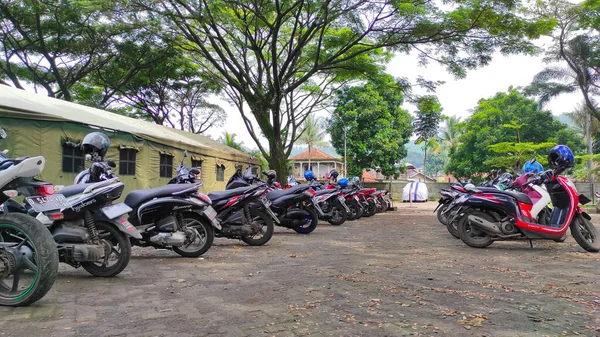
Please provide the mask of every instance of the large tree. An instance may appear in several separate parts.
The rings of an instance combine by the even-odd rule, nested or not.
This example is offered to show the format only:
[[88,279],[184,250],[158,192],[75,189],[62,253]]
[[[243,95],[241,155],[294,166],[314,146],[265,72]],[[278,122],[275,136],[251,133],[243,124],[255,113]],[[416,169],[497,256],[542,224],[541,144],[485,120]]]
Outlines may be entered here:
[[437,135],[439,123],[442,117],[441,113],[443,109],[436,96],[430,95],[429,95],[418,98],[416,116],[414,123],[414,134],[417,138],[414,144],[421,144],[424,153],[423,172],[426,172],[427,158],[427,151],[437,148],[441,149],[440,144],[433,138]]
[[[126,73],[131,76],[141,69],[152,66],[156,56],[161,57],[159,53],[147,53],[151,49],[156,49],[158,43],[153,32],[141,29],[134,18],[121,9],[123,1],[10,0],[0,0],[0,80],[5,84],[22,89],[32,86],[36,89],[43,88],[49,96],[89,104],[87,87],[79,85],[91,74],[98,71],[124,56],[136,60],[126,67]],[[95,102],[94,106],[103,106],[114,92],[107,92]]]
[[457,151],[451,155],[447,170],[459,177],[469,177],[476,174],[486,173],[494,169],[492,159],[497,156],[490,148],[491,145],[506,142],[516,143],[523,142],[529,142],[537,144],[555,140],[567,126],[554,118],[551,113],[540,109],[534,100],[526,98],[515,89],[511,89],[506,93],[498,93],[492,98],[480,100],[473,113],[463,124],[464,134],[459,137],[460,143]]
[[[451,72],[463,77],[466,70],[487,64],[496,50],[506,53],[533,52],[534,48],[526,38],[536,37],[552,24],[548,22],[529,21],[519,16],[516,2],[512,0],[487,1],[483,0],[448,1],[443,9],[432,2],[414,1],[399,2],[395,1],[343,0],[324,1],[320,0],[269,1],[265,0],[133,0],[144,10],[162,15],[161,27],[167,26],[181,33],[187,41],[181,46],[210,65],[208,69],[228,87],[227,92],[237,107],[251,136],[280,177],[285,176],[287,159],[294,143],[299,138],[298,128],[311,112],[321,107],[330,91],[340,84],[355,78],[364,78],[380,70],[392,51],[417,52],[423,60],[433,60],[446,64]],[[268,139],[269,149],[264,148],[259,141],[261,134]]]
[[412,132],[411,115],[400,107],[403,102],[403,86],[388,75],[376,81],[372,81],[362,86],[348,86],[343,88],[336,93],[335,103],[336,107],[328,129],[334,147],[339,154],[344,152],[344,128],[346,128],[347,144],[348,175],[360,175],[363,169],[368,169],[380,167],[383,175],[392,176],[399,174],[398,164],[406,155],[406,150],[404,146],[408,141]]

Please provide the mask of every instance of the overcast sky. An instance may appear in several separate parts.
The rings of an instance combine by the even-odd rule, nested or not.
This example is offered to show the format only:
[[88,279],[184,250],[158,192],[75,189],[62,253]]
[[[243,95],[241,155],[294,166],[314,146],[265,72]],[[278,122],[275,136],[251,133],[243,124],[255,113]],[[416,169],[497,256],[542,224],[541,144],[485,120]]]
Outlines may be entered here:
[[[429,80],[439,80],[447,82],[438,88],[436,93],[444,109],[443,113],[450,116],[455,115],[464,119],[470,115],[469,110],[475,108],[479,99],[488,98],[500,91],[507,91],[510,86],[518,87],[530,84],[535,74],[545,67],[540,55],[535,57],[520,55],[505,56],[497,54],[488,66],[468,72],[467,78],[456,80],[441,66],[432,62],[426,67],[419,66],[417,58],[413,55],[399,55],[393,58],[388,67],[388,72],[392,75],[398,77],[406,77],[413,80],[420,75]],[[245,145],[251,148],[256,148],[255,143],[244,126],[236,109],[222,100],[221,104],[229,114],[225,127],[209,131],[210,135],[216,138],[226,130],[237,135],[237,139],[243,141]],[[566,112],[570,112],[581,99],[578,93],[558,97],[551,101],[545,108],[556,115]],[[416,109],[406,103],[404,107],[412,113]]]

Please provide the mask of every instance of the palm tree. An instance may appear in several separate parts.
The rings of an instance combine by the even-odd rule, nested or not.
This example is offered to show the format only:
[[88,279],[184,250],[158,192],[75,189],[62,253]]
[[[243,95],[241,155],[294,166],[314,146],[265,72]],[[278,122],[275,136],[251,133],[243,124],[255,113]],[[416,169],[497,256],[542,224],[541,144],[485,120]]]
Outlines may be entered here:
[[309,154],[309,158],[308,166],[310,170],[311,164],[311,152],[313,147],[320,146],[324,146],[328,144],[322,140],[327,133],[324,123],[322,118],[316,118],[312,116],[308,116],[308,117],[302,125],[300,133],[302,133],[298,139],[298,143],[308,145]]
[[222,136],[217,140],[221,143],[238,150],[243,151],[242,143],[235,140],[236,136],[235,132],[231,134],[227,132],[224,132],[223,136]]
[[449,156],[457,151],[459,144],[459,137],[463,133],[461,128],[459,124],[460,122],[460,118],[455,116],[452,116],[445,118],[446,124],[445,130],[441,133],[440,137],[440,141],[442,145],[448,150]]

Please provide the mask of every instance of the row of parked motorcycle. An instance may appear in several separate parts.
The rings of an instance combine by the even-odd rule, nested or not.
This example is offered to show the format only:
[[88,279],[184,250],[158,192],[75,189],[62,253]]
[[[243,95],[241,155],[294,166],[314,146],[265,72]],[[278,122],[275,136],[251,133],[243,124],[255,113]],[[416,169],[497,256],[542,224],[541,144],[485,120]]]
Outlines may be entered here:
[[[210,250],[214,237],[237,239],[254,246],[265,245],[273,235],[275,225],[291,229],[301,234],[308,234],[315,230],[320,219],[335,225],[387,210],[392,206],[387,191],[361,187],[357,177],[352,183],[332,170],[328,184],[321,184],[310,170],[304,174],[308,184],[300,184],[290,177],[285,188],[276,182],[275,172],[263,172],[267,177],[263,181],[248,168],[242,175],[242,167],[238,168],[227,184],[226,190],[207,194],[201,193],[200,170],[186,167],[183,160],[177,169],[177,174],[167,185],[155,188],[131,191],[121,203],[114,202],[121,197],[125,186],[113,172],[116,164],[105,157],[110,145],[110,138],[101,132],[92,132],[83,139],[81,146],[91,166],[77,175],[73,185],[63,187],[35,178],[44,170],[45,158],[41,156],[10,159],[5,150],[0,156],[0,305],[13,306],[29,305],[43,297],[51,288],[57,273],[58,263],[62,262],[76,268],[81,267],[94,276],[105,277],[116,276],[124,270],[130,261],[132,246],[150,247],[171,249],[183,257],[198,257]],[[5,130],[0,127],[0,140],[7,137]],[[15,200],[18,195],[25,198],[23,204]]]
[[511,174],[497,171],[492,179],[477,186],[468,182],[456,183],[446,190],[442,190],[438,206],[435,211],[440,222],[445,225],[452,236],[460,239],[469,246],[477,248],[484,248],[496,241],[517,240],[527,240],[532,248],[534,240],[552,240],[556,242],[565,242],[568,230],[579,245],[588,252],[600,252],[600,244],[596,227],[591,222],[592,218],[581,206],[592,202],[585,195],[579,194],[574,183],[563,173],[575,166],[573,153],[566,145],[557,145],[549,151],[548,160],[551,169],[546,171],[534,157],[524,165],[523,172],[514,178]]

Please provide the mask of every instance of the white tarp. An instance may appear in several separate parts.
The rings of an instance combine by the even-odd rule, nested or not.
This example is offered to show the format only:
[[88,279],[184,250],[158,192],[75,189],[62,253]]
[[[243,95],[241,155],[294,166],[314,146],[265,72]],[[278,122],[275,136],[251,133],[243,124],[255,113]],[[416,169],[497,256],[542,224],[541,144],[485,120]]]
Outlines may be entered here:
[[406,202],[410,201],[417,202],[423,202],[428,200],[428,190],[426,184],[421,182],[410,182],[404,187],[403,192],[403,198],[402,200]]

